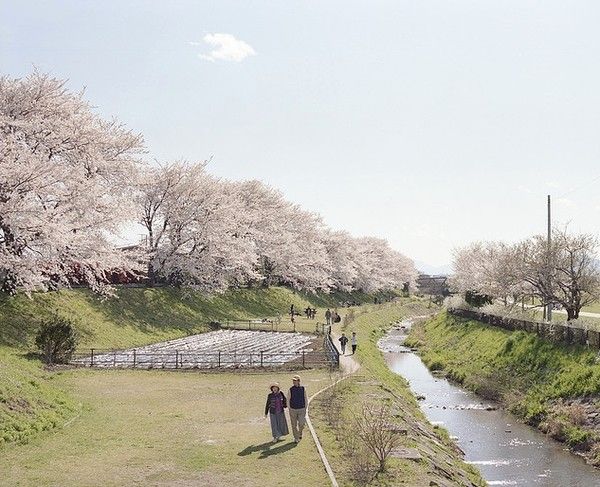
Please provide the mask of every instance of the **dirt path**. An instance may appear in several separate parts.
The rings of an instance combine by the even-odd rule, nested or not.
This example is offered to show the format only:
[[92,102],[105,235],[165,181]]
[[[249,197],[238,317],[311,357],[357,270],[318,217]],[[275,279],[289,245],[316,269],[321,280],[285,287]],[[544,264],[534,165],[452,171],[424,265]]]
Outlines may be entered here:
[[[360,365],[353,355],[340,355],[340,365],[341,377],[336,380],[329,385],[319,390],[309,398],[309,405],[312,400],[320,394],[341,381],[346,379],[359,370]],[[322,462],[329,477],[332,486],[335,487],[339,485],[319,439],[315,429],[312,424],[309,413],[310,411],[310,407],[306,414],[307,425],[310,431]],[[332,339],[336,346],[339,342],[339,336],[336,331],[332,331]]]

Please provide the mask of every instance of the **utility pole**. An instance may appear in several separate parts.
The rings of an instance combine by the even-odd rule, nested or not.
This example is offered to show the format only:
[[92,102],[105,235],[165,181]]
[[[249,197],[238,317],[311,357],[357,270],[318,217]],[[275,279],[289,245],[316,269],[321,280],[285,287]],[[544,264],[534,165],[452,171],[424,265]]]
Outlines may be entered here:
[[[548,273],[547,277],[548,281],[548,289],[552,288],[551,287],[551,271],[552,273],[551,264],[551,197],[549,194],[547,197],[547,267]],[[547,306],[547,311],[546,315],[548,322],[552,322],[552,303],[550,302]]]

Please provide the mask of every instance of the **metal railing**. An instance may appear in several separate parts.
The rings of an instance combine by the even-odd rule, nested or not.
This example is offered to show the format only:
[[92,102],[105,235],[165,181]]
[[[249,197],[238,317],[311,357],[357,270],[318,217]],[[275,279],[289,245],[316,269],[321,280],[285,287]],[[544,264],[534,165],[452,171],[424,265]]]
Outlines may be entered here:
[[[225,329],[251,330],[256,331],[291,332],[295,332],[300,331],[301,327],[296,323],[291,323],[288,319],[284,320],[258,319],[248,319],[244,320],[225,320],[213,322],[214,325],[219,325],[220,328]],[[328,326],[316,321],[314,323],[314,333],[320,334],[324,332],[325,327]],[[304,325],[301,331],[306,332]]]
[[314,350],[308,349],[291,352],[262,352],[247,352],[227,351],[199,352],[175,350],[171,351],[152,352],[140,350],[122,350],[90,349],[89,352],[76,352],[72,357],[70,363],[77,366],[87,367],[110,368],[172,369],[258,368],[263,367],[276,367],[287,366],[293,368],[306,368],[333,367],[339,365],[339,359],[326,350]]
[[323,346],[326,353],[330,362],[331,367],[338,368],[340,360],[340,354],[331,337],[331,326],[328,326],[327,332],[325,333]]

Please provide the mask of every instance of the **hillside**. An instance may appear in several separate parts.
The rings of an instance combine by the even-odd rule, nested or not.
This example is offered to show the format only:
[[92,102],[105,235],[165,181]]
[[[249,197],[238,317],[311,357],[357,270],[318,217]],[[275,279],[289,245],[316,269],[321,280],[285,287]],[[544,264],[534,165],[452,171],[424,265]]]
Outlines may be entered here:
[[292,302],[296,308],[334,306],[346,300],[361,302],[373,301],[373,296],[365,294],[304,295],[282,287],[264,289],[241,289],[210,297],[196,292],[165,288],[146,289],[138,288],[120,288],[116,298],[102,300],[88,290],[78,289],[46,293],[36,293],[31,296],[0,297],[0,445],[17,441],[26,441],[37,433],[63,424],[78,413],[79,407],[69,394],[56,385],[56,372],[46,372],[40,362],[33,354],[33,339],[40,322],[54,314],[70,318],[75,321],[80,338],[80,348],[121,348],[137,346],[207,331],[207,323],[214,320],[253,318],[286,314]]

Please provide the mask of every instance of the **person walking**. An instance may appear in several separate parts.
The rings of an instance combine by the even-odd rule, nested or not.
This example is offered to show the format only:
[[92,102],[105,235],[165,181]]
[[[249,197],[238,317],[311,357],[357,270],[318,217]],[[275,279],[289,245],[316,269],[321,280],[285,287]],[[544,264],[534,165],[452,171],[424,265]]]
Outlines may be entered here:
[[356,351],[357,345],[357,341],[356,332],[352,332],[351,341],[352,351],[352,355],[354,355]]
[[345,350],[347,342],[348,344],[348,339],[345,335],[345,333],[342,333],[341,337],[339,339],[340,344],[341,348],[342,355],[345,355]]
[[306,407],[308,402],[305,387],[300,385],[300,377],[296,375],[292,378],[293,384],[289,391],[288,399],[289,407],[289,414],[292,431],[294,438],[294,440],[297,444],[302,438],[302,434],[306,421]]
[[325,313],[326,323],[329,327],[331,324],[331,320],[332,314],[330,310],[331,309],[327,309]]
[[270,418],[270,424],[274,443],[280,440],[282,436],[289,434],[289,432],[284,410],[287,408],[287,403],[285,395],[280,390],[278,382],[275,382],[270,385],[271,392],[268,394],[265,409],[265,419],[268,415]]

